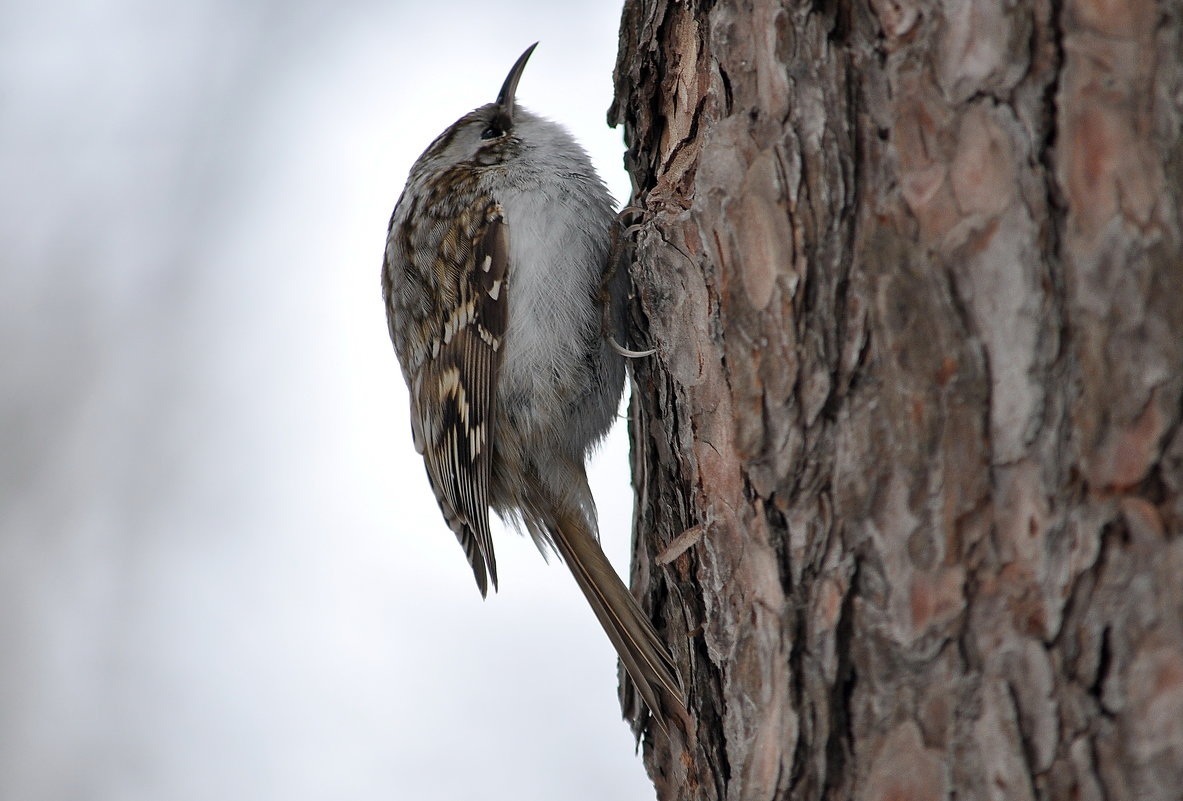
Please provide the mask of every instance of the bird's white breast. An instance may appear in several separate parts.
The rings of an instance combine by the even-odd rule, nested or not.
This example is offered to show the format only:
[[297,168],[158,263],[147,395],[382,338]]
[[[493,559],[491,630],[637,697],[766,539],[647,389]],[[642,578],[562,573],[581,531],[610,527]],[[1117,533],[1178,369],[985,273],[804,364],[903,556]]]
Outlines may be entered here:
[[508,324],[502,366],[503,393],[533,396],[536,401],[563,402],[571,370],[581,368],[588,334],[598,327],[595,298],[599,277],[593,269],[603,263],[604,245],[579,215],[589,210],[577,208],[552,187],[509,191],[502,202],[508,228],[510,263],[508,279]]

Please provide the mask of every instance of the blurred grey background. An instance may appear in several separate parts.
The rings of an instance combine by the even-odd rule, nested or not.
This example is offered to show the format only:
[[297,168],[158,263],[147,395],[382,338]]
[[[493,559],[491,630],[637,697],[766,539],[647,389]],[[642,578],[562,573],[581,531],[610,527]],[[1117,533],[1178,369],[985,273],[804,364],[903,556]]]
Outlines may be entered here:
[[[652,791],[617,708],[615,657],[563,566],[545,564],[528,540],[506,532],[498,537],[503,592],[482,603],[459,547],[440,519],[409,437],[406,395],[385,329],[378,277],[387,220],[414,157],[453,119],[494,97],[509,66],[528,44],[541,40],[519,88],[523,104],[565,123],[583,140],[621,202],[627,191],[619,133],[606,128],[620,4],[386,2],[69,0],[0,6],[0,800],[90,801],[646,798]],[[607,548],[621,570],[626,566],[630,512],[625,443],[619,426],[592,469]]]

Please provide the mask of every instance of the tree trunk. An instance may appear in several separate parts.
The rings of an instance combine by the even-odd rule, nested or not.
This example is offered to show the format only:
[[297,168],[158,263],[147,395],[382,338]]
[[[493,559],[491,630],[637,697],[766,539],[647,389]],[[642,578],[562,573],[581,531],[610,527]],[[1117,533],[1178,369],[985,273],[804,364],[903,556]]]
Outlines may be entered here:
[[693,731],[649,737],[645,753],[660,799],[1178,799],[1183,791],[1183,184],[1183,12],[1176,1],[827,0],[783,5],[767,0],[627,1],[610,120],[624,125],[640,220],[631,264],[639,342],[658,348],[654,357],[636,360],[632,420],[639,539],[633,585],[645,588],[689,686]]

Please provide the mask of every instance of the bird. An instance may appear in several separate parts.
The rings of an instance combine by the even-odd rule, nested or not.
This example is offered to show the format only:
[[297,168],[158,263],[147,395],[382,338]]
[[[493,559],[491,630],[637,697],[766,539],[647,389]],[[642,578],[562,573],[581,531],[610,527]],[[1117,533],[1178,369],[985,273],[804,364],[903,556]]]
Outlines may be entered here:
[[521,106],[515,97],[534,43],[513,64],[495,100],[464,115],[438,135],[415,162],[389,221],[381,283],[390,335],[410,396],[412,438],[443,516],[464,550],[482,597],[499,583],[489,520],[489,509],[530,535],[545,557],[552,550],[567,565],[649,710],[663,731],[669,719],[685,720],[685,692],[676,662],[653,624],[609,562],[600,546],[595,505],[586,475],[585,460],[613,424],[624,384],[624,313],[628,277],[607,268],[617,219],[612,197],[582,147],[564,127]]

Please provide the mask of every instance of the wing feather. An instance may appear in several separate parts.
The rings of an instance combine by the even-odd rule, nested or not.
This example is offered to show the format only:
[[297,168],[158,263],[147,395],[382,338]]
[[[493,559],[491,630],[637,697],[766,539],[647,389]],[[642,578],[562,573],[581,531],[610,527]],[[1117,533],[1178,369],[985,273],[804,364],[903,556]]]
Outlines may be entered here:
[[496,562],[489,527],[488,499],[501,346],[507,323],[508,233],[501,207],[487,198],[460,215],[442,236],[433,266],[438,312],[423,321],[430,344],[422,353],[422,363],[412,367],[412,427],[420,439],[430,482],[443,515],[463,547],[482,595],[487,594],[489,581],[497,588]]

